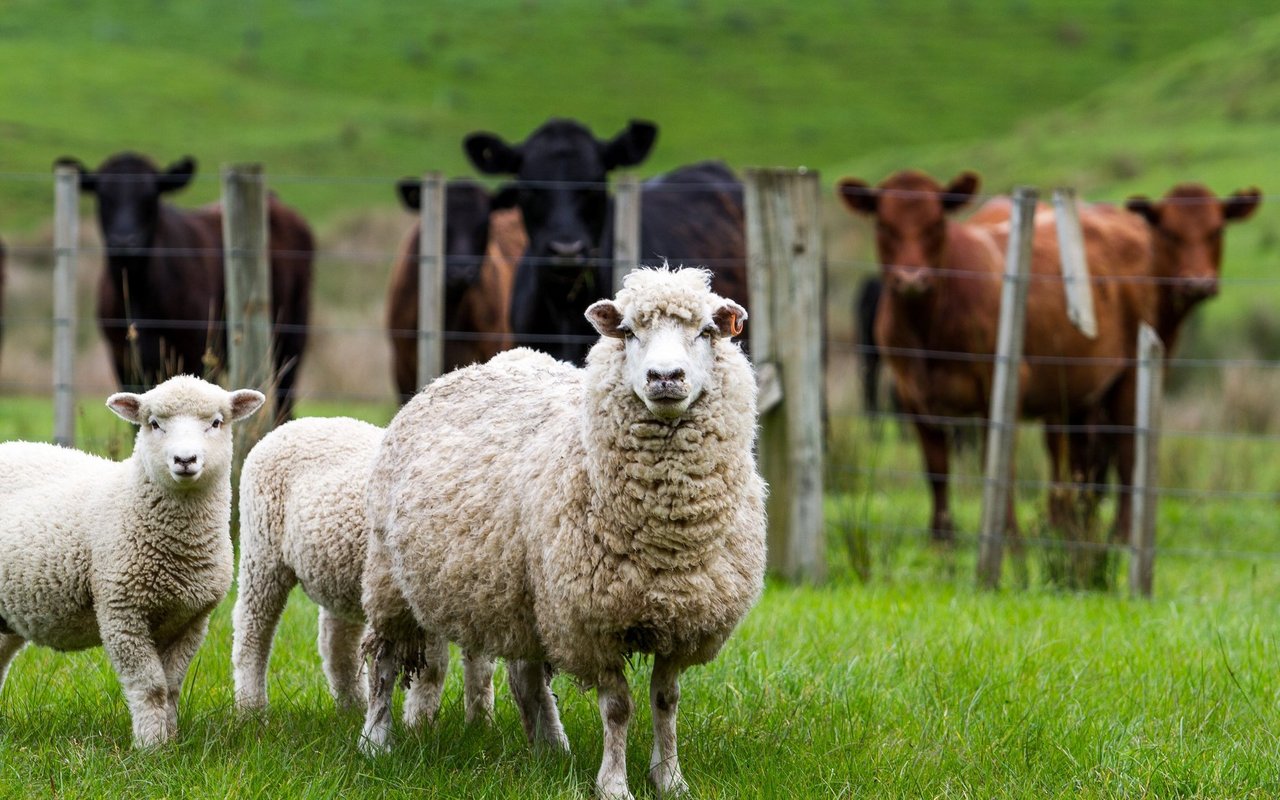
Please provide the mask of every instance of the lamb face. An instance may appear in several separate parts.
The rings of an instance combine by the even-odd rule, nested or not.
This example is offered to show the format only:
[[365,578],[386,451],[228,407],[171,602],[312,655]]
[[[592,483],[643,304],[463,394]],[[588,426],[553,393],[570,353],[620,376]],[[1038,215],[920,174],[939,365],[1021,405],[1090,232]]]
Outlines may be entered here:
[[117,393],[108,398],[107,405],[117,415],[141,428],[135,445],[148,478],[154,483],[179,489],[192,489],[222,477],[230,467],[232,440],[228,423],[249,416],[263,404],[264,397],[261,393],[246,389],[229,392],[190,376],[178,376],[143,394]]

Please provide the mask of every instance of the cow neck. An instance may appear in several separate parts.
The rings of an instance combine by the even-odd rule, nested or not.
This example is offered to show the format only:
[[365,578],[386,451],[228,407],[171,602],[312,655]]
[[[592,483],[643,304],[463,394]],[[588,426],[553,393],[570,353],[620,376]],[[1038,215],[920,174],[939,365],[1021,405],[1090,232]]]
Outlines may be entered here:
[[[598,363],[588,366],[584,425],[591,532],[605,551],[652,571],[685,570],[703,565],[724,539],[737,488],[746,484],[750,462],[750,425],[746,425],[745,453],[733,443],[744,434],[735,429],[735,415],[726,413],[718,381],[707,389],[676,424],[656,420],[623,380],[600,380],[605,372]],[[609,360],[621,364],[620,346],[617,357]]]

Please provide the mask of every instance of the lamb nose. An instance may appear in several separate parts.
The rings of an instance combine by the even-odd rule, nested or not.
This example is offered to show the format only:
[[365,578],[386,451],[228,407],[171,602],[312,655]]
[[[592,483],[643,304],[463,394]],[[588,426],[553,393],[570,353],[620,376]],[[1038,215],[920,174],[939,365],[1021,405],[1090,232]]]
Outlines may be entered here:
[[680,381],[684,379],[685,374],[683,369],[676,368],[671,370],[663,371],[651,369],[647,371],[647,377],[648,381],[653,382],[663,381],[664,382],[671,382]]
[[174,463],[179,466],[190,466],[196,463],[198,456],[193,455],[188,457],[174,456]]

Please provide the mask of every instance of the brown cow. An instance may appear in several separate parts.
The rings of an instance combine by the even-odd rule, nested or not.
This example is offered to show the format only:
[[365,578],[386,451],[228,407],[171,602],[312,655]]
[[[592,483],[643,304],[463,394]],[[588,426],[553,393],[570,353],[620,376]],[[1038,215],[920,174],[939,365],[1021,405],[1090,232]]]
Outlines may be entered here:
[[[509,320],[509,308],[516,265],[528,243],[518,209],[505,199],[511,195],[503,191],[495,200],[480,185],[467,181],[451,181],[446,190],[445,248],[446,264],[445,340],[442,367],[446,372],[471,363],[483,362],[512,345]],[[386,322],[391,343],[394,377],[402,405],[418,391],[417,350],[420,227],[416,223],[406,236],[396,259],[388,289]],[[412,211],[419,207],[418,181],[406,179],[398,185],[403,204]]]
[[[966,171],[944,187],[922,172],[904,171],[891,176],[874,189],[858,179],[843,179],[837,188],[841,199],[856,213],[873,217],[885,289],[875,322],[875,339],[892,371],[906,413],[913,415],[934,500],[930,527],[936,540],[950,540],[955,534],[948,503],[948,446],[943,417],[986,417],[990,405],[1007,225],[974,225],[947,220],[947,215],[967,205],[979,187],[979,177]],[[1100,331],[1096,340],[1085,337],[1068,320],[1055,234],[1049,218],[1037,223],[1027,310],[1023,362],[1020,367],[1019,408],[1021,416],[1063,422],[1098,403],[1119,379],[1140,321],[1150,315],[1137,280],[1101,283],[1094,292]],[[1146,265],[1140,247],[1110,266],[1117,274],[1140,276]],[[1098,234],[1085,233],[1090,260],[1100,257],[1104,242]],[[1008,534],[1017,536],[1016,521],[1010,508]],[[1053,470],[1058,478],[1061,461],[1055,457]],[[1080,362],[1064,363],[1063,357],[1082,358]]]

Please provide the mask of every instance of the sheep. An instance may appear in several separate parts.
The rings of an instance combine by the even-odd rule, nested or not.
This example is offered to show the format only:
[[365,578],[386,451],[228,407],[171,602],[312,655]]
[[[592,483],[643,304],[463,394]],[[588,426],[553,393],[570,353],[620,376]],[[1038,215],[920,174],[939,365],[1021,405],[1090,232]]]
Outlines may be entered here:
[[443,636],[467,649],[516,660],[513,688],[528,738],[567,750],[552,696],[539,685],[544,668],[565,671],[586,688],[595,688],[604,726],[604,752],[595,787],[603,798],[629,798],[625,766],[626,731],[634,707],[624,669],[632,655],[654,655],[650,693],[655,733],[648,777],[663,796],[687,791],[675,753],[679,673],[713,658],[761,592],[765,565],[765,487],[755,464],[756,386],[752,366],[731,337],[740,333],[746,310],[711,292],[709,271],[663,268],[632,271],[615,300],[596,301],[585,313],[600,335],[582,370],[527,349],[517,349],[443,377],[426,387],[391,422],[372,467],[368,496],[371,530],[362,601],[370,627],[370,700],[360,746],[371,754],[388,749],[390,695],[396,673],[419,658],[422,637]]
[[49,444],[13,442],[0,445],[0,575],[0,681],[14,655],[27,642],[67,651],[103,646],[118,676],[131,713],[134,747],[153,748],[177,735],[177,704],[184,675],[205,634],[210,613],[228,592],[233,571],[230,534],[232,437],[230,424],[254,413],[265,401],[262,393],[248,388],[230,392],[193,376],[176,376],[143,394],[113,393],[105,404],[117,415],[139,427],[132,455],[121,463]]
[[[266,707],[266,670],[274,633],[292,588],[298,583],[319,608],[319,648],[330,691],[341,708],[365,708],[366,702],[359,646],[365,629],[360,601],[366,541],[365,492],[371,464],[384,430],[361,420],[341,418],[304,418],[287,423],[265,436],[247,456],[241,476],[239,502],[241,530],[237,597],[233,612],[232,659],[236,706],[244,711]],[[431,719],[437,710],[448,662],[447,641],[440,640],[431,651],[429,664],[411,681],[405,704],[405,716],[412,724]],[[466,721],[490,719],[493,711],[492,659],[464,657]]]

